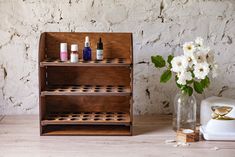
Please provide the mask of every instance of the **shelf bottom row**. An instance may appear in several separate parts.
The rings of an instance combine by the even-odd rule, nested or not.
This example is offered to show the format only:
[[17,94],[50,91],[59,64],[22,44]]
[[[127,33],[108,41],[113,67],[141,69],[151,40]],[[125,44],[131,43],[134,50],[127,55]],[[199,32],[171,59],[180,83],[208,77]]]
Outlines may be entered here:
[[132,135],[131,126],[119,125],[48,125],[43,127],[42,134],[44,136],[48,136],[55,135],[55,136],[59,135],[63,136],[80,135],[85,135],[104,136],[111,136],[116,135],[127,136]]
[[46,125],[69,124],[90,124],[97,125],[95,124],[112,125],[129,125],[131,120],[130,119],[130,114],[126,112],[78,112],[74,113],[51,113],[46,116],[41,122],[41,125]]

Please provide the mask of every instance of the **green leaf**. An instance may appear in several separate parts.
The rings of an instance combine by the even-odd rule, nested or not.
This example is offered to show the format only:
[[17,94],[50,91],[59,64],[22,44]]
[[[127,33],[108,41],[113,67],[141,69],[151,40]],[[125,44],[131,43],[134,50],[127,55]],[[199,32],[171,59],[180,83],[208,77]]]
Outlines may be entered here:
[[151,56],[152,63],[154,63],[156,68],[160,68],[165,67],[166,63],[162,56],[158,55],[156,56]]
[[171,67],[171,62],[174,57],[173,55],[169,55],[167,61]]
[[197,93],[202,94],[203,90],[204,90],[203,86],[200,82],[194,81],[194,85],[193,83],[194,87],[194,89]]
[[184,93],[189,95],[190,97],[193,93],[193,88],[189,86],[185,85],[184,84],[181,88],[181,89]]
[[192,84],[193,82],[193,80],[189,80],[191,81],[187,81],[186,80],[187,84]]
[[209,87],[210,83],[210,80],[207,76],[206,78],[200,81],[200,82],[203,87],[204,88],[205,88]]
[[189,86],[187,86],[187,92],[190,97],[193,93],[193,88]]
[[161,83],[165,83],[171,79],[172,73],[170,70],[165,70],[161,76],[160,81]]

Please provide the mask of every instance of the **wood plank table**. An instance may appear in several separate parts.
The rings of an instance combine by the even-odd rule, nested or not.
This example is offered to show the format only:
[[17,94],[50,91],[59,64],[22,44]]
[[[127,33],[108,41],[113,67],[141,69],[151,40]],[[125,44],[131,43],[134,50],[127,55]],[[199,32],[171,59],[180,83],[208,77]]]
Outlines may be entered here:
[[8,116],[0,117],[0,157],[22,157],[36,157],[40,156],[45,157],[60,157],[64,156],[69,157],[93,157],[106,156],[111,157],[115,156],[119,157],[121,156],[126,157],[130,156],[137,157],[156,157],[197,157],[235,157],[235,142],[202,141],[196,143],[192,143],[188,145],[176,145],[176,143],[167,143],[166,140],[174,140],[175,132],[171,130],[171,116],[142,116],[134,117],[134,136],[48,136],[39,136],[39,121],[37,115],[26,115],[24,116]]

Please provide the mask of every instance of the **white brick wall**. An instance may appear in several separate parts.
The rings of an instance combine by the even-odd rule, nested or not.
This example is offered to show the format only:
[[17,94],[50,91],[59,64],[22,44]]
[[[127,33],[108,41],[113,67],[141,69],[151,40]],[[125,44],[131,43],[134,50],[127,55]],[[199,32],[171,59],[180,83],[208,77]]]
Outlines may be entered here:
[[136,114],[169,113],[171,112],[172,101],[177,89],[173,81],[169,84],[163,85],[159,83],[159,78],[160,72],[154,68],[150,61],[150,56],[158,53],[166,56],[170,53],[178,54],[182,52],[180,48],[185,41],[193,40],[196,36],[202,36],[206,41],[215,51],[222,72],[203,96],[197,96],[199,102],[204,97],[216,94],[225,86],[230,87],[222,95],[235,98],[235,93],[233,89],[235,85],[235,46],[234,42],[235,36],[235,0],[227,0],[0,0],[0,114],[31,114],[38,113],[38,89],[37,64],[38,42],[40,33],[46,31],[91,31],[114,32],[133,32],[134,40],[134,96],[134,110]]

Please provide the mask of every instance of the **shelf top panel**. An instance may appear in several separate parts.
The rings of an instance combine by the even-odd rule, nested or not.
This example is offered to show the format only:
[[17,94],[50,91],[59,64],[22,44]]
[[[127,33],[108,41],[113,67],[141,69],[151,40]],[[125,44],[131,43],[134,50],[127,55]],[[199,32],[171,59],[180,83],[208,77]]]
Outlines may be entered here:
[[131,123],[130,114],[125,112],[77,112],[75,113],[52,113],[47,115],[45,119],[41,121],[41,124],[44,125],[60,125],[73,124],[92,125],[101,125],[99,124],[106,125],[130,125]]
[[50,95],[81,95],[88,96],[86,95],[103,96],[112,96],[110,95],[117,96],[127,96],[131,95],[131,88],[128,86],[121,86],[123,85],[118,86],[106,85],[108,86],[94,85],[78,85],[76,86],[59,86],[47,87],[47,89],[46,90],[41,92],[41,96]]
[[133,51],[132,44],[133,43],[132,38],[132,33],[115,33],[95,32],[46,32],[41,34],[39,46],[39,61],[41,62],[46,58],[44,57],[53,58],[60,58],[60,43],[66,43],[69,45],[68,48],[68,52],[70,52],[70,45],[73,44],[78,44],[79,50],[80,53],[83,47],[84,47],[85,37],[89,35],[91,50],[92,48],[92,58],[96,58],[96,55],[97,43],[99,40],[99,38],[102,38],[103,46],[104,53],[103,54],[104,58],[128,58],[132,61],[132,55]]
[[120,58],[108,58],[100,61],[96,60],[88,61],[78,60],[80,61],[76,63],[72,63],[69,61],[63,62],[58,59],[47,59],[39,63],[41,67],[50,66],[131,66],[131,62],[130,59]]

